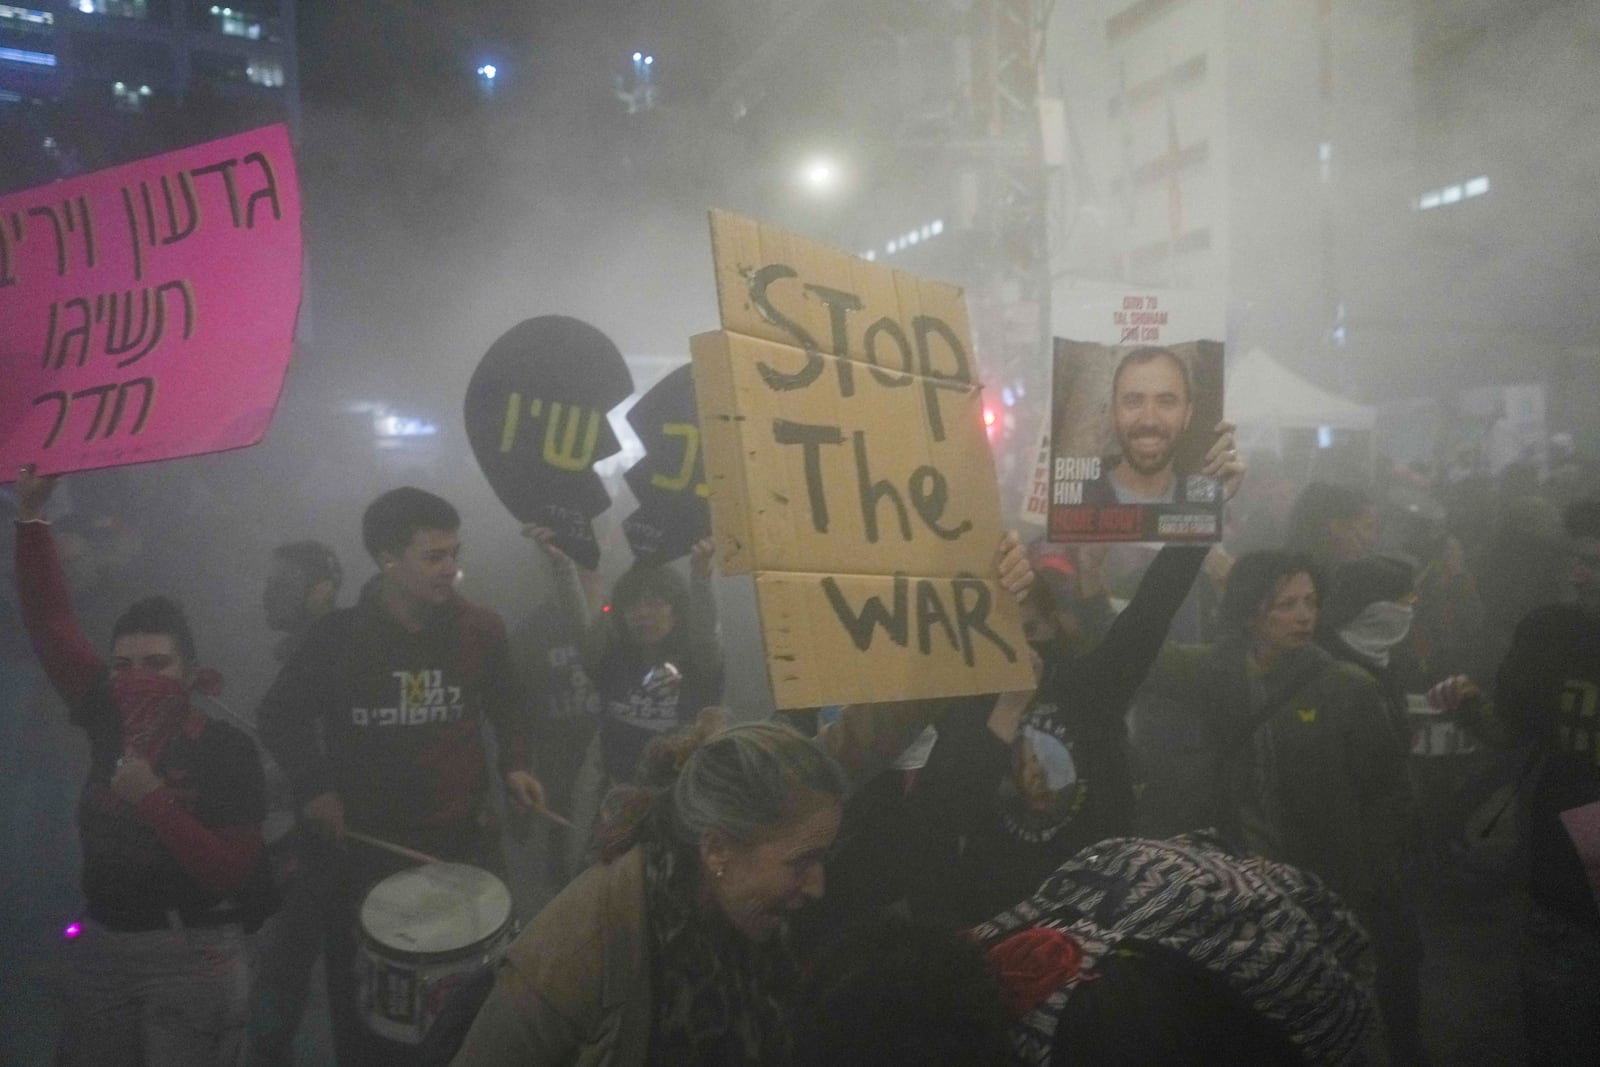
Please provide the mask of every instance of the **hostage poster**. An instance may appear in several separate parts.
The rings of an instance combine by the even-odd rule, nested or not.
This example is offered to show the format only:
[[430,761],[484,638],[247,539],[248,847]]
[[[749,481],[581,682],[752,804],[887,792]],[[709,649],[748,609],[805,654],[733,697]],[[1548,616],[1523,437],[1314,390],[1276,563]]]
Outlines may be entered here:
[[1211,311],[1216,305],[1194,294],[1130,293],[1073,308],[1072,337],[1055,339],[1053,369],[1048,536],[1056,542],[1204,542],[1221,540],[1222,493],[1218,480],[1198,473],[1222,415],[1224,349],[1220,315]]

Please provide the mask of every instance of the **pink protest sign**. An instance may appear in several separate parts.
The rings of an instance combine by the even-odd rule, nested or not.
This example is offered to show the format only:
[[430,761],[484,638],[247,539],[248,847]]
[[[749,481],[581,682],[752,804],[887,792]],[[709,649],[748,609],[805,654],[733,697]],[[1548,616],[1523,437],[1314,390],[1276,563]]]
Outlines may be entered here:
[[12,480],[21,464],[36,463],[43,474],[92,469],[227,450],[255,444],[265,436],[290,360],[301,289],[300,200],[287,129],[278,125],[0,198],[0,481]]

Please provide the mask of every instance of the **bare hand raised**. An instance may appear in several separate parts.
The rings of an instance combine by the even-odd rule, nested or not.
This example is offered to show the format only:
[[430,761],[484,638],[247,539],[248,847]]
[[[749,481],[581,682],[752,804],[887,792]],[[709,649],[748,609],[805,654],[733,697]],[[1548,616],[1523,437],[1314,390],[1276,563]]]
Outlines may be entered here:
[[1221,480],[1224,500],[1231,500],[1237,492],[1247,471],[1247,463],[1239,454],[1236,448],[1235,435],[1236,425],[1225,419],[1216,425],[1216,439],[1206,454],[1201,474]]
[[58,480],[58,476],[40,476],[35,473],[35,466],[30,463],[20,468],[16,482],[16,493],[19,521],[33,521],[42,518],[44,508],[54,490]]

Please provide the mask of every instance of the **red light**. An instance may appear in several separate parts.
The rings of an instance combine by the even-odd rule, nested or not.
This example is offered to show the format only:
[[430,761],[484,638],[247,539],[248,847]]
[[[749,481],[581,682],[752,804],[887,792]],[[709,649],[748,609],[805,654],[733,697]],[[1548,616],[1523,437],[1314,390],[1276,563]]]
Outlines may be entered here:
[[601,607],[602,613],[610,613],[612,607],[610,603],[606,603]]
[[996,414],[992,409],[986,408],[983,411],[983,420],[986,427],[993,427],[996,421]]

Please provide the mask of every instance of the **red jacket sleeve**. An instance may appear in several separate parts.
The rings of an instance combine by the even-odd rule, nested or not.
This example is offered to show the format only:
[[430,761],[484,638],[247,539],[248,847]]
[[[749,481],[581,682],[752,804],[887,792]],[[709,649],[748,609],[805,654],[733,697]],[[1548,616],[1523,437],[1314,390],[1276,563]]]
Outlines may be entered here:
[[146,795],[137,804],[138,813],[155,831],[161,842],[189,875],[206,888],[223,895],[235,893],[243,886],[259,860],[263,844],[259,826],[240,826],[209,829],[181,804],[170,788],[161,787]]
[[51,683],[69,706],[76,706],[107,668],[84,634],[73,609],[69,591],[50,528],[44,523],[16,523],[16,581],[21,615],[33,647]]

